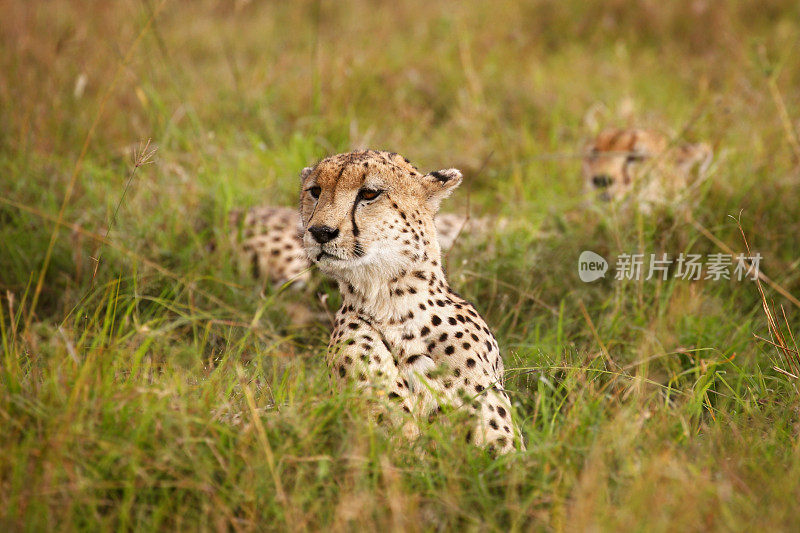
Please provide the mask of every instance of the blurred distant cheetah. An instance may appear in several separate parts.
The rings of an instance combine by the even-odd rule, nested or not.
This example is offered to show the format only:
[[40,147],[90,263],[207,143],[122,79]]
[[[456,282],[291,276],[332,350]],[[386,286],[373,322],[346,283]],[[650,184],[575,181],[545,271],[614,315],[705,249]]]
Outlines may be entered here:
[[[256,279],[263,279],[274,285],[279,286],[291,281],[300,287],[309,280],[311,266],[303,247],[301,222],[297,209],[275,206],[260,206],[252,208],[245,213],[239,210],[230,211],[229,218],[232,244],[238,255],[240,270],[247,271]],[[449,249],[461,232],[485,234],[493,227],[493,222],[487,218],[468,218],[462,215],[442,213],[437,215],[435,219],[438,241],[443,251]]]
[[264,279],[276,285],[282,285],[289,281],[294,281],[301,285],[308,281],[310,265],[302,245],[300,219],[296,209],[276,206],[262,206],[252,208],[245,213],[235,209],[229,213],[229,225],[233,247],[238,254],[240,270],[245,271],[248,267],[252,277]]
[[[359,151],[332,156],[302,171],[301,212],[303,240],[308,257],[322,272],[338,280],[343,300],[336,317],[326,360],[337,383],[353,382],[361,389],[371,389],[391,399],[395,408],[388,413],[396,421],[400,409],[417,417],[433,414],[445,406],[464,409],[475,417],[475,423],[467,439],[501,453],[523,446],[521,435],[511,418],[510,400],[503,387],[504,367],[495,338],[474,307],[451,290],[443,270],[434,221],[441,200],[448,196],[462,181],[462,174],[454,168],[423,174],[398,154],[379,151]],[[412,434],[417,431],[413,425],[404,428]]]
[[668,138],[658,131],[641,129],[609,129],[600,133],[588,147],[583,159],[583,177],[587,191],[603,201],[612,201],[631,196],[645,210],[655,204],[664,203],[675,199],[690,186],[692,170],[697,167],[697,178],[703,178],[710,164],[713,154],[709,145],[704,143],[694,144],[683,143],[671,146]]

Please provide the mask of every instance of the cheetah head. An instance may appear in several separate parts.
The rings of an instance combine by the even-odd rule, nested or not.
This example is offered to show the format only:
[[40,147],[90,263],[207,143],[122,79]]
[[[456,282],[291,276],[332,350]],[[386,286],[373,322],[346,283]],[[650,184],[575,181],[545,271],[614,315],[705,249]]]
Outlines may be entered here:
[[390,278],[413,263],[426,260],[439,260],[440,252],[433,220],[441,200],[449,195],[461,182],[463,176],[457,169],[449,169],[423,174],[406,159],[395,153],[368,150],[334,155],[302,171],[300,205],[304,245],[309,258],[326,274],[343,281],[366,275],[376,280]]
[[603,131],[589,146],[583,160],[583,174],[587,190],[593,191],[600,200],[607,201],[618,199],[629,191],[642,172],[642,163],[664,151],[667,145],[666,139],[657,132],[636,129],[626,130],[611,129]]
[[617,200],[627,194],[650,173],[654,173],[663,181],[670,181],[672,185],[684,186],[693,167],[700,165],[699,173],[704,173],[711,159],[711,148],[705,144],[684,144],[670,148],[668,139],[661,133],[653,130],[633,129],[624,130],[616,129],[602,131],[593,142],[588,146],[583,159],[583,174],[586,190],[591,192],[599,199],[605,201]]

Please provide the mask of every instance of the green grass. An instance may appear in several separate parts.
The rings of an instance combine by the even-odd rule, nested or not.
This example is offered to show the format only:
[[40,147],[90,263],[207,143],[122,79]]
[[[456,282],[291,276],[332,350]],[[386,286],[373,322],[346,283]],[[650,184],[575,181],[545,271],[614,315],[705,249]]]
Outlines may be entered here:
[[[766,274],[794,296],[800,295],[800,173],[796,133],[800,126],[799,14],[797,2],[606,2],[590,8],[577,1],[467,5],[413,1],[397,6],[364,2],[172,2],[128,0],[109,4],[4,2],[0,6],[0,372],[0,528],[7,530],[291,529],[696,530],[797,529],[800,524],[800,398],[797,381],[772,367],[789,368],[774,348],[753,336],[771,338],[757,287],[751,282],[578,280],[576,258],[586,248],[612,258],[621,253],[712,253],[721,251],[678,211],[639,217],[586,206],[581,195],[579,151],[599,126],[650,125],[715,146],[717,167],[692,208],[693,219],[737,252],[745,249],[733,216],[738,216]],[[463,239],[448,256],[448,273],[457,292],[475,303],[497,334],[528,451],[496,459],[452,436],[452,425],[425,422],[418,442],[405,444],[397,430],[369,423],[365,402],[355,394],[331,392],[324,363],[329,314],[339,301],[333,283],[319,279],[303,290],[263,291],[234,268],[226,224],[229,209],[265,203],[295,205],[300,168],[327,154],[364,146],[397,150],[425,169],[457,166],[466,180],[445,209],[506,218],[507,228],[485,239]],[[159,148],[153,163],[133,169],[132,148],[148,138]],[[766,285],[767,297],[786,309],[789,330],[800,335],[800,310]]]

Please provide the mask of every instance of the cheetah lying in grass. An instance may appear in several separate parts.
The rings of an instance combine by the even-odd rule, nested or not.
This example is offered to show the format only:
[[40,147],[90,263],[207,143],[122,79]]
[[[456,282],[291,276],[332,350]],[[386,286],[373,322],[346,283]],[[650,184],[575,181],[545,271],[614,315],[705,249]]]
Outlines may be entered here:
[[[395,152],[361,151],[332,156],[302,171],[301,212],[302,237],[307,255],[321,271],[337,280],[344,300],[336,316],[326,358],[334,380],[341,384],[352,382],[361,390],[373,390],[391,399],[390,417],[397,422],[401,410],[419,417],[433,414],[443,408],[461,408],[474,415],[475,423],[467,439],[501,453],[523,446],[521,435],[511,418],[510,400],[503,388],[504,367],[495,338],[475,308],[452,290],[444,274],[434,218],[442,201],[463,181],[459,170],[449,169],[423,174]],[[416,433],[414,425],[405,432]]]
[[[300,218],[296,209],[276,206],[261,206],[252,208],[245,213],[239,210],[230,211],[229,218],[232,245],[238,254],[238,263],[241,272],[249,272],[254,279],[262,279],[275,286],[280,286],[290,281],[299,287],[307,283],[311,274],[311,263],[306,256],[301,235],[302,231]],[[461,215],[444,213],[436,215],[435,222],[438,241],[442,250],[446,251],[452,246],[459,235],[468,234],[488,234],[495,223],[487,218],[468,218]]]
[[[602,201],[616,201],[625,198],[633,200],[642,211],[649,211],[654,205],[674,202],[689,192],[689,187],[704,178],[713,156],[710,146],[704,143],[694,144],[683,143],[671,146],[668,138],[658,131],[639,129],[609,129],[600,133],[587,149],[583,161],[583,174],[586,190]],[[693,180],[694,168],[698,169]]]

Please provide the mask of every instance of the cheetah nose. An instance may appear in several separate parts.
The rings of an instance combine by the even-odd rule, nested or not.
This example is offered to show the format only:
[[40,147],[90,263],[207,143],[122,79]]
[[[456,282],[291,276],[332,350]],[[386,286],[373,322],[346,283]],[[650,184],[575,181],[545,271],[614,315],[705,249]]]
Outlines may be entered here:
[[608,187],[612,184],[612,180],[610,176],[605,174],[597,175],[593,176],[592,181],[595,187],[602,188]]
[[328,226],[322,225],[318,225],[307,228],[308,230],[316,241],[321,244],[327,243],[337,237],[339,233],[339,230]]

